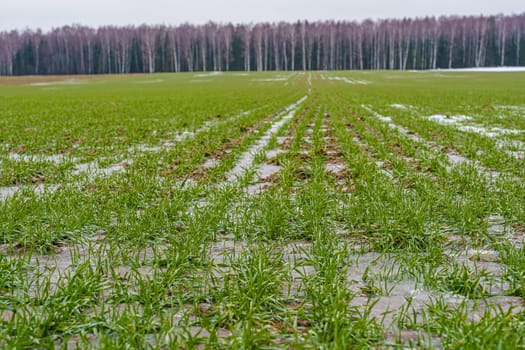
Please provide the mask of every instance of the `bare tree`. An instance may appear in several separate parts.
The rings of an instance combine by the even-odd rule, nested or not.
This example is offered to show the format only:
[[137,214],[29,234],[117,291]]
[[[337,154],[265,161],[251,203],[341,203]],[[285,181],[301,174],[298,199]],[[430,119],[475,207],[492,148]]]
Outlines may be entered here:
[[0,75],[31,74],[77,74],[173,71],[177,72],[213,69],[217,71],[237,69],[264,71],[268,70],[355,69],[427,69],[510,64],[519,65],[521,61],[522,38],[525,30],[525,14],[520,15],[484,17],[480,16],[384,20],[356,22],[338,21],[246,24],[240,25],[209,23],[197,26],[186,24],[175,26],[130,26],[124,27],[108,26],[97,29],[76,25],[57,28],[45,33],[39,30],[0,32]]

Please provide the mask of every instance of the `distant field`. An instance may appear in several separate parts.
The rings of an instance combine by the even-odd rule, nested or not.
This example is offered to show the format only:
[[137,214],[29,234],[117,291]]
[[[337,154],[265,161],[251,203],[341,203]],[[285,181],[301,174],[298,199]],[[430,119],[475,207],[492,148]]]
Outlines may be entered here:
[[0,77],[0,348],[194,348],[455,348],[459,349],[524,348],[525,339],[525,72],[359,72],[190,73],[114,76]]

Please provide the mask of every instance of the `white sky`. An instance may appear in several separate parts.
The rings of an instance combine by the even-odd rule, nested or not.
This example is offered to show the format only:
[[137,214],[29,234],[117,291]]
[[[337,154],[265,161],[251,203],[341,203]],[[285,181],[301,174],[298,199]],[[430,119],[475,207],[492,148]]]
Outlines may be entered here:
[[133,24],[176,24],[187,22],[198,24],[209,21],[241,23],[267,21],[271,22],[280,20],[295,21],[299,19],[313,20],[338,19],[357,20],[383,18],[419,17],[427,15],[481,15],[525,13],[525,0],[519,0],[387,0],[185,0],[10,0],[4,0],[0,8],[0,30],[35,28],[48,29],[68,24],[82,24],[96,27],[108,24],[120,25]]

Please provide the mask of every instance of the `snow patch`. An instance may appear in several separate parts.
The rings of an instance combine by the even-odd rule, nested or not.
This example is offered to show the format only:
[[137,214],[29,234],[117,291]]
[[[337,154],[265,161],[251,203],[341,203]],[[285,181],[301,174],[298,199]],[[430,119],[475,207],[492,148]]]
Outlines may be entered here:
[[266,159],[271,159],[275,158],[286,151],[282,149],[274,149],[269,151],[266,154]]
[[336,174],[336,175],[341,173],[347,169],[347,168],[344,164],[338,163],[326,163],[325,166],[325,171],[331,173]]
[[496,108],[502,111],[519,112],[523,113],[524,111],[525,113],[525,106],[511,105],[497,105],[493,107]]
[[202,168],[209,169],[210,169],[214,168],[220,164],[220,161],[216,159],[212,158],[209,158],[202,164]]
[[79,85],[86,84],[87,82],[75,79],[69,79],[60,81],[42,82],[38,82],[27,84],[29,86],[43,86],[62,85]]
[[510,129],[503,128],[497,127],[492,127],[491,130],[500,134],[507,135],[515,135],[519,134],[523,132],[522,130]]
[[525,72],[525,67],[476,67],[472,68],[467,68],[445,69],[440,69],[432,70],[430,71],[447,72],[496,72],[494,73],[503,72]]
[[36,185],[25,185],[6,187],[0,187],[0,201],[5,201],[5,200],[14,196],[19,193],[23,192],[27,190],[36,194],[42,194],[46,192],[50,192],[50,193],[54,192],[58,189],[59,185],[53,185],[40,184]]
[[[377,118],[382,121],[388,123],[392,123],[392,118],[389,116],[384,116],[378,113],[369,107],[365,105],[361,105],[361,107],[367,111],[372,114]],[[391,124],[393,125],[395,124]],[[394,126],[390,126],[392,127]]]
[[391,104],[391,107],[399,109],[406,109],[408,108],[404,105],[400,104]]
[[96,177],[97,176],[109,176],[115,173],[123,172],[127,167],[133,163],[133,160],[129,159],[123,161],[109,166],[104,168],[100,168],[97,162],[86,163],[77,165],[74,170],[72,174],[75,175],[79,175],[83,173],[87,173],[92,176]]
[[289,79],[287,78],[266,78],[264,79],[252,79],[252,81],[261,82],[267,82],[282,81],[286,81]]
[[451,116],[436,114],[437,115],[432,115],[428,117],[428,119],[437,122],[441,124],[456,124],[465,121],[471,120],[473,118],[472,117],[461,115],[455,116]]
[[164,79],[154,79],[152,80],[144,80],[134,82],[137,84],[153,84],[160,83],[164,82]]
[[214,71],[214,72],[205,73],[195,74],[194,77],[211,77],[221,75],[224,73],[218,71]]
[[11,153],[7,156],[9,160],[17,161],[32,162],[47,162],[51,163],[60,164],[66,162],[75,162],[76,159],[72,157],[60,154],[52,155],[40,155],[32,154],[34,155],[26,154]]
[[336,81],[341,81],[348,84],[361,85],[366,85],[370,84],[370,82],[365,80],[351,79],[352,78],[342,77],[328,77],[324,79]]
[[462,125],[461,122],[472,120],[472,117],[468,116],[461,115],[455,116],[450,116],[442,115],[436,114],[438,115],[430,115],[427,119],[438,123],[444,125],[452,125],[461,131],[475,133],[486,136],[490,138],[495,138],[502,135],[516,135],[521,133],[524,131],[513,129],[508,129],[497,127],[486,128],[481,126],[473,125]]
[[267,178],[279,172],[281,168],[281,167],[276,165],[268,164],[263,163],[258,170],[259,178],[263,179]]
[[270,128],[266,132],[253,146],[241,155],[240,159],[234,168],[227,174],[227,182],[232,182],[242,175],[246,169],[252,166],[254,161],[255,156],[266,148],[269,143],[272,136],[277,133],[280,128],[295,115],[298,106],[306,100],[308,96],[305,96],[295,103],[287,107],[281,114],[282,117],[272,124]]
[[[474,166],[480,174],[484,175],[487,179],[492,180],[499,177],[500,173],[488,170],[480,165],[479,163],[466,158],[461,155],[450,152],[445,151],[445,155],[447,156],[449,163],[455,165],[462,164],[466,164]],[[425,144],[428,143],[424,139],[414,133],[399,125],[395,124],[391,122],[387,122],[390,128],[398,131],[414,141]],[[360,106],[374,115],[378,118],[382,120],[387,118],[374,111],[373,109],[365,105]],[[452,171],[452,166],[447,166],[446,168],[448,172]],[[439,146],[432,146],[430,147],[439,150]],[[379,166],[381,164],[375,164]]]

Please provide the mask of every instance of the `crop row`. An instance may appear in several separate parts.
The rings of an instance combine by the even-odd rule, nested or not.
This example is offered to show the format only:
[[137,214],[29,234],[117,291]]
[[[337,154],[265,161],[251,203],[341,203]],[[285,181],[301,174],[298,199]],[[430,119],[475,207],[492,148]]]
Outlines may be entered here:
[[[0,345],[13,347],[52,346],[110,347],[289,347],[320,348],[418,347],[473,348],[519,347],[524,343],[523,206],[524,195],[522,159],[504,149],[498,139],[521,141],[521,132],[487,136],[428,116],[470,114],[469,125],[489,129],[521,130],[519,106],[496,77],[491,103],[505,118],[489,119],[484,109],[475,109],[472,95],[473,77],[454,88],[464,105],[446,105],[451,78],[438,79],[434,73],[371,73],[323,73],[290,74],[287,80],[273,80],[272,74],[264,74],[265,82],[254,82],[254,76],[208,76],[203,88],[180,90],[201,78],[194,75],[170,75],[139,79],[163,80],[141,90],[132,85],[136,77],[104,83],[93,81],[72,91],[41,90],[34,106],[44,106],[49,98],[79,97],[71,106],[93,99],[109,104],[116,99],[121,107],[112,123],[124,129],[122,139],[88,128],[100,116],[86,108],[78,117],[76,135],[85,138],[81,147],[97,149],[87,157],[77,149],[68,153],[65,138],[44,124],[36,124],[43,138],[32,143],[26,135],[15,145],[9,131],[1,130],[6,150],[2,159],[2,188],[6,191],[0,203],[0,324]],[[9,89],[17,102],[6,102],[6,111],[18,111],[17,128],[28,125],[27,112],[19,103],[42,85]],[[141,126],[164,109],[180,109],[180,119],[166,113],[161,122]],[[60,125],[65,110],[48,104],[50,118]],[[437,84],[426,93],[417,92],[424,79],[437,79]],[[40,180],[23,175],[27,169],[39,168]],[[136,107],[142,104],[151,105],[152,111]]]

